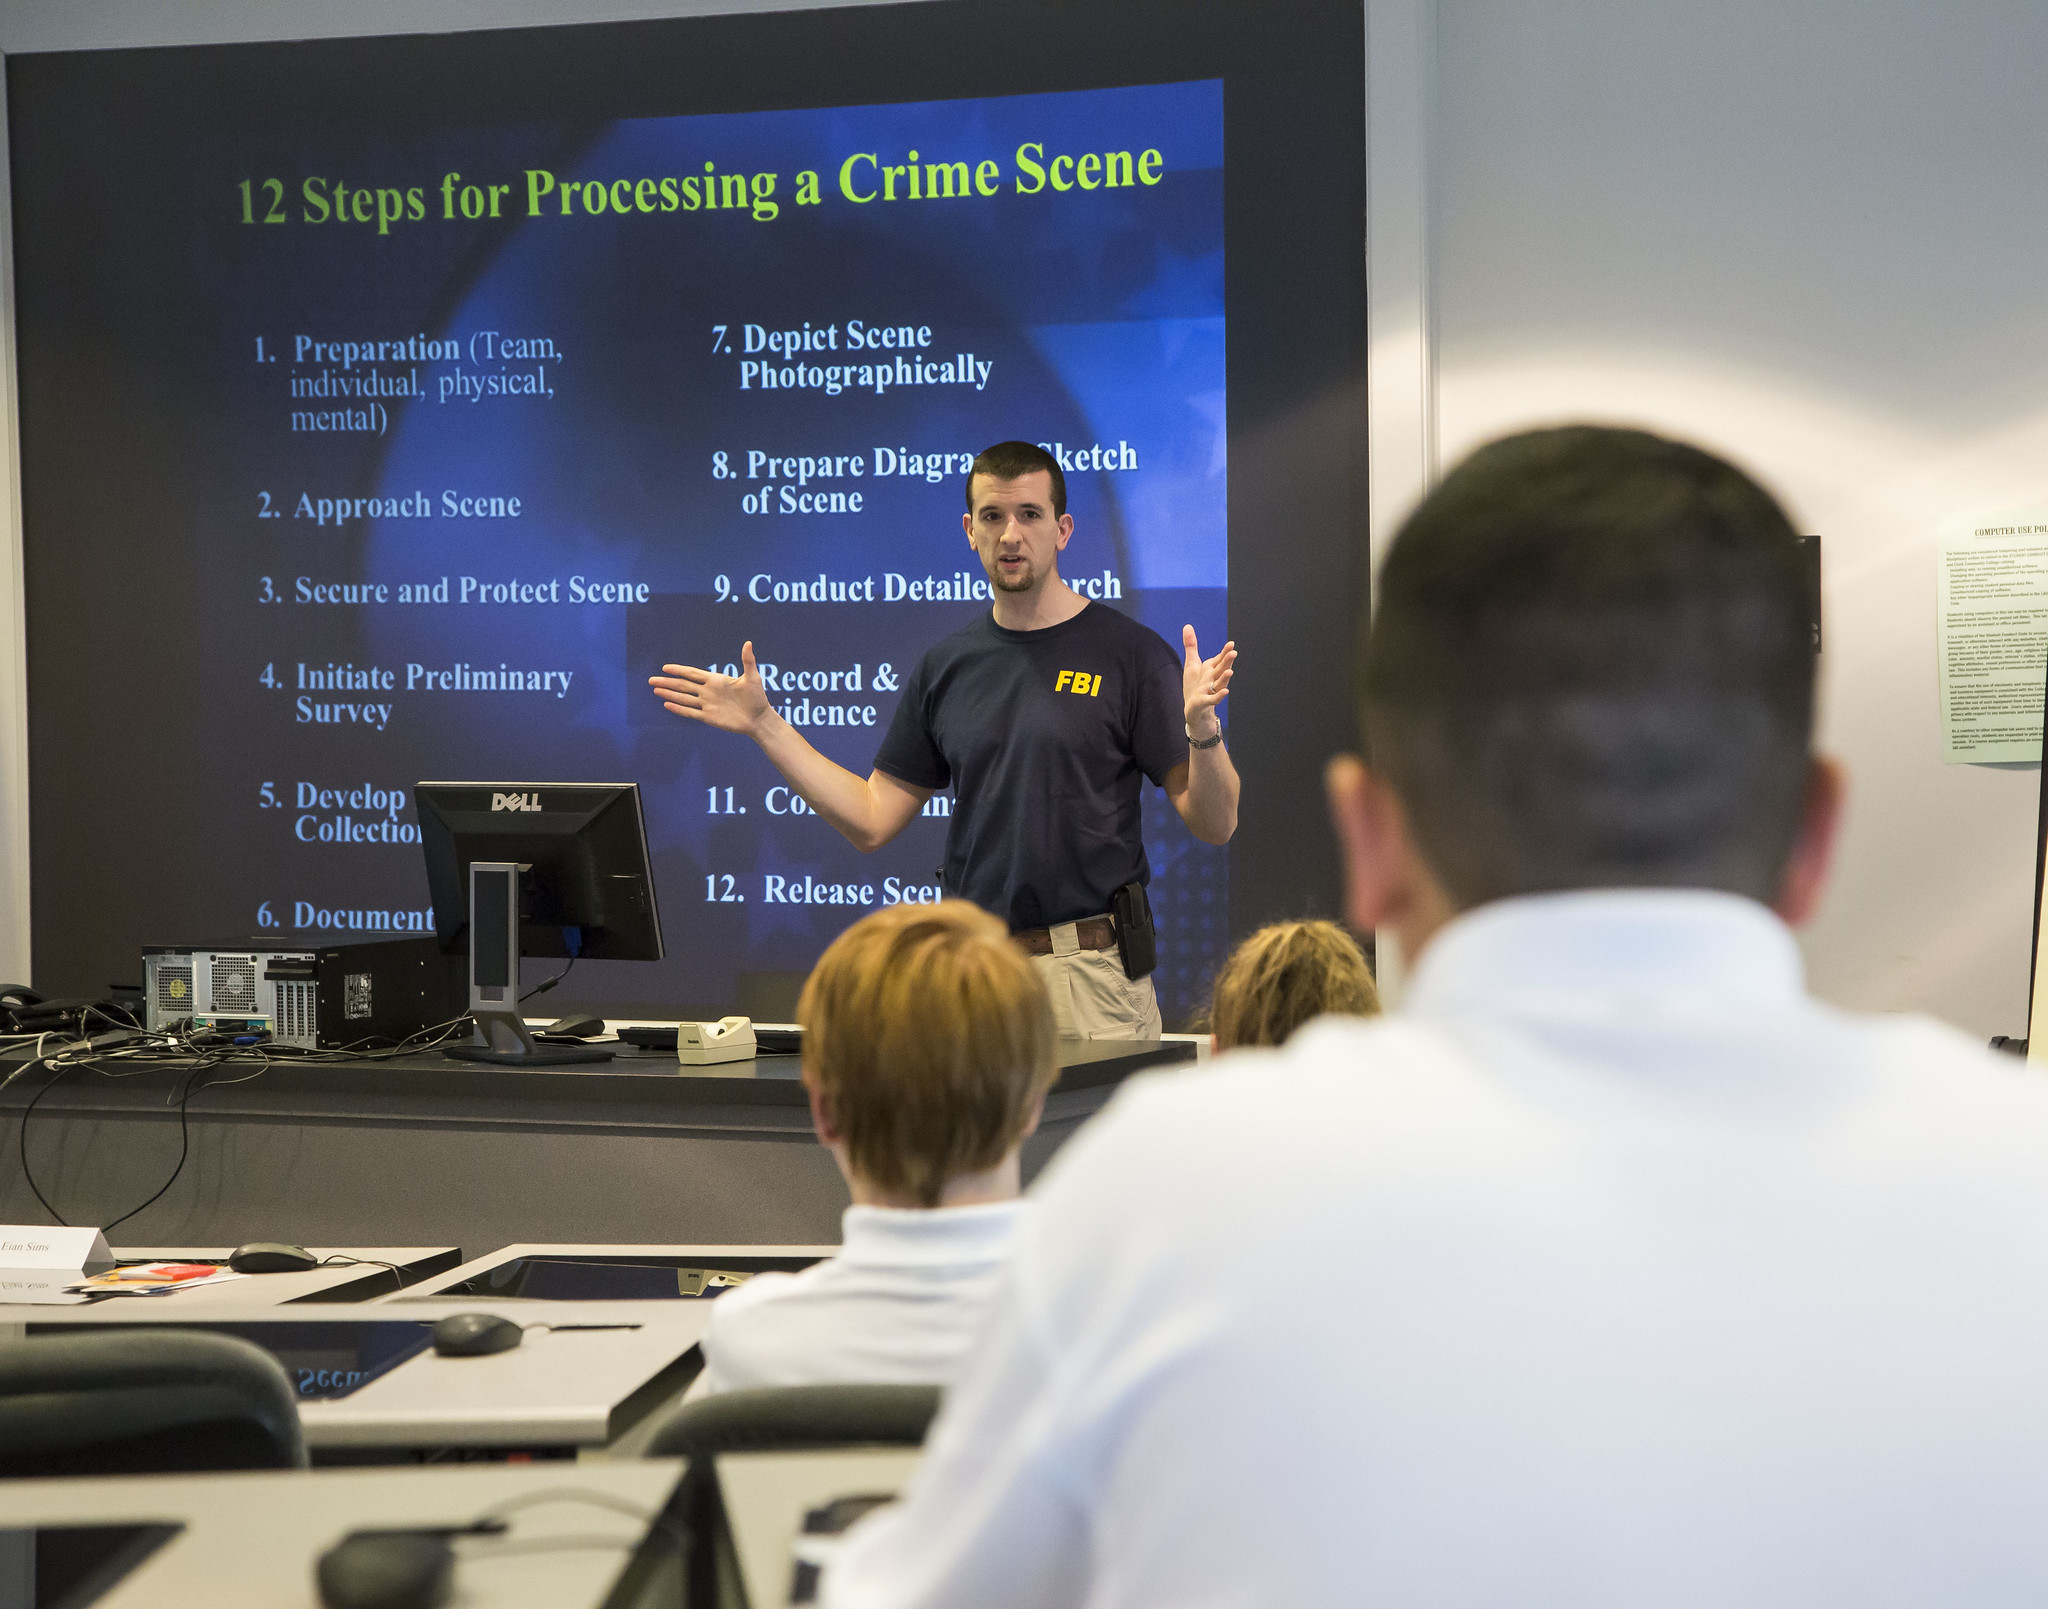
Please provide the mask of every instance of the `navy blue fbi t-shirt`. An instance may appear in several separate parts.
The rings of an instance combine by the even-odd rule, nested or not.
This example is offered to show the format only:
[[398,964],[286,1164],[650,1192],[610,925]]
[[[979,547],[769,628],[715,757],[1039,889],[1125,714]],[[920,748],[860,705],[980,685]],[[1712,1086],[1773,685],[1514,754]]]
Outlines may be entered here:
[[1037,631],[1008,631],[986,615],[931,648],[908,680],[874,766],[913,787],[955,791],[942,880],[946,893],[975,901],[1019,930],[1054,925],[1107,911],[1115,888],[1150,877],[1141,834],[1141,779],[1160,783],[1187,758],[1180,659],[1156,631],[1092,602],[1068,621]]

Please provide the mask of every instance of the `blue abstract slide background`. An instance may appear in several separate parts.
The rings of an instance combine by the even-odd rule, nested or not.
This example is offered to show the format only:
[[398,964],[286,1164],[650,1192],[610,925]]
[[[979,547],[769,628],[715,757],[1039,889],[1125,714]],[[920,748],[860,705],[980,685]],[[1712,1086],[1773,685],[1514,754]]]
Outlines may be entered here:
[[764,1009],[860,911],[934,892],[950,800],[861,857],[789,795],[751,743],[668,716],[645,689],[662,663],[732,666],[753,640],[777,702],[828,755],[865,773],[918,655],[989,604],[961,523],[968,455],[1005,437],[1043,442],[1066,462],[1075,531],[1062,572],[1102,606],[1243,654],[1224,718],[1245,793],[1228,848],[1197,845],[1149,787],[1145,823],[1167,1020],[1194,1016],[1227,944],[1266,920],[1334,912],[1339,881],[1321,794],[1325,760],[1352,740],[1346,688],[1366,564],[1364,19],[1354,0],[925,0],[553,26],[9,56],[7,84],[26,643],[33,983],[75,997],[137,980],[145,945],[348,942],[432,926],[412,795],[421,780],[633,780],[643,789],[668,958],[582,963],[546,1005],[647,1016]]
[[[897,900],[935,898],[947,799],[882,851],[862,857],[793,796],[751,743],[668,715],[645,688],[664,662],[732,666],[751,639],[775,701],[829,756],[865,775],[908,670],[928,645],[988,607],[986,583],[961,528],[966,461],[992,441],[1027,438],[1061,456],[1076,527],[1062,573],[1178,644],[1184,622],[1213,653],[1228,629],[1222,96],[1216,80],[993,99],[618,121],[562,157],[559,131],[522,128],[357,152],[320,138],[321,183],[286,182],[280,225],[260,184],[243,216],[229,169],[191,176],[221,220],[191,259],[192,293],[225,354],[215,538],[202,544],[208,681],[264,743],[218,785],[268,800],[253,854],[219,890],[209,925],[329,940],[424,926],[426,895],[409,794],[418,779],[640,782],[669,956],[659,967],[593,963],[583,985],[614,998],[706,1006],[733,999],[742,972],[801,971],[851,919]],[[1219,959],[1227,924],[1224,856],[1193,842],[1156,789],[1146,815],[1171,1015]],[[423,175],[423,184],[353,187],[327,173]],[[414,243],[436,235],[470,247],[460,259]],[[315,263],[279,271],[324,229]]]

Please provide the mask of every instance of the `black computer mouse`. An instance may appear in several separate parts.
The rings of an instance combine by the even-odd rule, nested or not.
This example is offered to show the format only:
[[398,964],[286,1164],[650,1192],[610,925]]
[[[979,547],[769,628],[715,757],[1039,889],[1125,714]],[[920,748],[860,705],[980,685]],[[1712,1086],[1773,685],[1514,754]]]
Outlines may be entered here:
[[603,1035],[608,1030],[602,1018],[580,1014],[572,1014],[556,1020],[541,1032],[546,1036],[587,1039]]
[[435,1352],[441,1356],[479,1356],[504,1352],[518,1347],[523,1339],[523,1327],[516,1322],[490,1313],[474,1312],[445,1316],[434,1323],[432,1333]]
[[303,1272],[319,1266],[319,1259],[301,1247],[278,1242],[250,1242],[239,1247],[228,1257],[228,1267],[235,1272],[255,1274],[268,1273]]
[[435,1609],[448,1601],[453,1587],[454,1549],[444,1534],[364,1531],[350,1534],[319,1557],[315,1574],[323,1609]]

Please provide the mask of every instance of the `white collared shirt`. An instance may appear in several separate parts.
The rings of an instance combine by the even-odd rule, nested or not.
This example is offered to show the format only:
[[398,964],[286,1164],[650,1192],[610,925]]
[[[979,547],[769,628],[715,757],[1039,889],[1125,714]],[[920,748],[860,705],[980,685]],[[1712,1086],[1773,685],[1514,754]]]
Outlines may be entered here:
[[1403,1010],[1380,1022],[1320,1022],[1287,1046],[1134,1081],[1047,1170],[985,1333],[951,1392],[906,1502],[863,1521],[826,1577],[832,1609],[1430,1606],[1997,1606],[2048,1603],[2048,1081],[1924,1018],[1851,1016],[1807,998],[1791,934],[1759,904],[1709,893],[1627,891],[1518,898],[1453,922],[1425,949]]
[[799,1273],[766,1272],[718,1298],[702,1345],[707,1365],[687,1394],[692,1398],[734,1388],[838,1382],[949,1384],[983,1316],[1027,1205],[1015,1201],[925,1210],[851,1206],[843,1214],[841,1252]]

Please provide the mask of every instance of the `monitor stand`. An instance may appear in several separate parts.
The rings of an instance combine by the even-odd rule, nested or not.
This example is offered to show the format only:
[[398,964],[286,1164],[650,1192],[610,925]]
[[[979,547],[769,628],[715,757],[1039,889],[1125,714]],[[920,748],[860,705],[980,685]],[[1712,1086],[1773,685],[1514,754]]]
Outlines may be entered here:
[[513,1067],[546,1067],[604,1062],[613,1059],[613,1050],[596,1046],[559,1046],[538,1044],[517,1011],[505,1012],[473,1008],[471,1014],[476,1023],[476,1039],[470,1044],[443,1047],[443,1055],[462,1061]]
[[475,1022],[475,1039],[468,1045],[444,1047],[444,1054],[459,1061],[529,1068],[597,1063],[612,1060],[612,1050],[591,1046],[538,1046],[518,1010],[519,916],[519,880],[526,868],[515,862],[478,862],[471,865],[469,941],[469,1014]]

